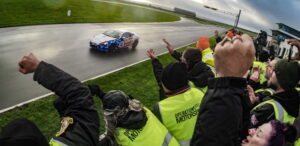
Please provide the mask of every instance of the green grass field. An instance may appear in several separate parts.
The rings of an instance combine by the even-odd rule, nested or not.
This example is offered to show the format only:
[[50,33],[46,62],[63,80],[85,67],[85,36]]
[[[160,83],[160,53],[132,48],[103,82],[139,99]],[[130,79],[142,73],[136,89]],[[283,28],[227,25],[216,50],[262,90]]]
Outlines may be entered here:
[[[98,2],[87,0],[0,0],[0,27],[29,25],[40,24],[72,23],[77,23],[110,22],[162,22],[177,21],[181,19],[178,16],[158,10],[151,8],[126,4],[118,3]],[[71,10],[71,16],[67,16],[68,10]]]

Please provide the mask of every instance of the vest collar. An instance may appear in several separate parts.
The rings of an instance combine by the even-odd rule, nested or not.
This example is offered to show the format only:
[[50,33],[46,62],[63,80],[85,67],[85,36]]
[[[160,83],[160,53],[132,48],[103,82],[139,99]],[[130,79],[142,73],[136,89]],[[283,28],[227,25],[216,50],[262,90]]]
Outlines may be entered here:
[[174,96],[185,92],[189,90],[191,87],[188,85],[186,86],[176,90],[174,90],[169,93],[165,93],[165,96],[168,97]]

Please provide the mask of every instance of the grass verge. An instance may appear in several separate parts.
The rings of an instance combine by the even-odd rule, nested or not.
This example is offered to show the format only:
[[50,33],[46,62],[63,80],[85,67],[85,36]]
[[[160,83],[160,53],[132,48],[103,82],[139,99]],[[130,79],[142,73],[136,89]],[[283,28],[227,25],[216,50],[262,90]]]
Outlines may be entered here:
[[[87,0],[21,0],[0,0],[0,27],[17,26],[40,24],[72,23],[83,23],[90,22],[88,23],[99,22],[164,22],[177,21],[181,19],[173,14],[161,11],[156,9],[139,6],[130,5],[121,3],[98,2]],[[68,10],[71,10],[71,15],[67,16]]]

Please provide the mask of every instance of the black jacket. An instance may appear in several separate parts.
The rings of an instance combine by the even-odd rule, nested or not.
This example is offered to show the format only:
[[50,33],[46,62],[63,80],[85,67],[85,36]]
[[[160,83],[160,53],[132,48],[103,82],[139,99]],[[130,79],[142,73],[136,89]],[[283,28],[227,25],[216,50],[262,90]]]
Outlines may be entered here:
[[[269,98],[277,101],[281,104],[288,114],[294,117],[296,117],[298,116],[299,108],[299,96],[298,92],[295,89],[285,92],[278,93],[270,96]],[[265,104],[261,106],[250,112],[251,120],[251,122],[249,128],[255,128],[263,124],[275,119],[275,114],[273,106],[269,104]]]
[[98,139],[99,135],[99,117],[91,95],[89,90],[85,87],[83,85],[80,81],[68,74],[54,66],[45,62],[41,62],[34,74],[34,80],[48,89],[56,93],[59,97],[54,103],[54,105],[61,117],[72,117],[74,122],[75,123],[71,124],[63,134],[57,137],[54,137],[54,139],[58,140],[68,145],[75,146],[94,146],[99,145]]
[[191,141],[191,146],[233,146],[240,145],[241,141],[244,137],[247,130],[247,125],[249,120],[250,104],[249,98],[246,93],[246,80],[241,78],[228,77],[222,78],[210,79],[208,83],[208,89],[201,103],[193,137]]
[[[202,88],[207,86],[209,77],[210,78],[214,78],[214,75],[210,68],[206,64],[201,61],[200,61],[189,67],[188,70],[188,79],[194,83],[196,87]],[[152,59],[152,65],[155,78],[159,86],[160,100],[166,99],[165,98],[161,82],[161,78],[163,70],[163,66],[162,65],[158,59]],[[178,52],[174,51],[174,52],[172,55],[173,57],[179,61],[182,54]]]
[[[210,78],[214,78],[214,74],[211,69],[207,64],[201,61],[198,62],[194,64],[189,66],[188,69],[188,76],[189,80],[193,82],[194,83],[196,87],[202,88],[207,86],[209,77]],[[174,50],[175,51],[171,54],[173,58],[174,58],[179,61],[181,61],[181,59],[182,53],[178,52]]]

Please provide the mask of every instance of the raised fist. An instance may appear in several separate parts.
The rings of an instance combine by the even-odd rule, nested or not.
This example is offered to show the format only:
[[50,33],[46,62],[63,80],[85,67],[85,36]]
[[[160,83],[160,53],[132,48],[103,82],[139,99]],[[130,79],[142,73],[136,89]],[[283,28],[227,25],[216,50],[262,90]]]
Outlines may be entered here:
[[18,63],[19,65],[19,71],[24,74],[26,74],[30,73],[35,72],[35,71],[40,63],[40,61],[34,56],[35,55],[31,53],[29,54],[24,56],[20,62]]
[[233,39],[226,37],[219,43],[218,43],[215,49],[214,56],[215,66],[217,73],[218,77],[241,77],[245,74],[252,64],[254,59],[255,54],[255,50],[254,46],[253,41],[247,34],[240,35],[242,36],[237,35],[232,38]]

